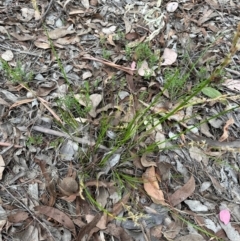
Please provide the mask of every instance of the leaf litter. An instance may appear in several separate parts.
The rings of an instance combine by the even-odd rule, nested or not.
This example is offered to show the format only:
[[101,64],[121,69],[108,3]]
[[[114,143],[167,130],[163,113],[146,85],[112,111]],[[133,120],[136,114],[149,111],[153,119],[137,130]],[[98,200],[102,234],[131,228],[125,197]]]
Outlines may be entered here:
[[[1,138],[0,142],[1,168],[1,240],[7,240],[11,237],[27,240],[30,235],[35,240],[76,240],[103,240],[110,236],[120,240],[158,240],[163,237],[176,240],[203,240],[207,238],[239,241],[239,204],[240,197],[238,173],[239,169],[238,154],[240,146],[239,138],[239,51],[235,51],[234,60],[221,75],[219,81],[213,76],[217,84],[201,88],[203,93],[183,104],[179,97],[196,90],[199,81],[207,79],[222,62],[230,47],[234,33],[237,29],[238,1],[210,1],[186,2],[106,1],[55,2],[51,0],[47,3],[30,2],[23,5],[3,1],[0,15],[3,20],[1,28],[0,95]],[[136,58],[138,46],[145,43],[144,48],[140,61]],[[180,73],[172,72],[176,68],[181,69]],[[186,79],[182,70],[190,74]]]

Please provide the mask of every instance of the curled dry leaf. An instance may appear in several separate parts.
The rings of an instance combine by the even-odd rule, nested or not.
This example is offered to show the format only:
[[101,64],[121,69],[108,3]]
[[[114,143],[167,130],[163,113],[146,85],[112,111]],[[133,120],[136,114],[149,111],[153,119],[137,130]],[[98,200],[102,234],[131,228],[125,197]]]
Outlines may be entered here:
[[69,196],[77,192],[78,188],[78,184],[74,178],[72,177],[66,177],[62,179],[59,185],[59,188],[62,193],[63,194],[67,196]]
[[164,51],[162,58],[164,59],[164,62],[160,65],[165,66],[171,65],[176,61],[177,57],[177,53],[174,50],[167,48],[165,48]]
[[159,204],[166,205],[166,204],[164,200],[164,196],[162,190],[161,191],[158,184],[158,180],[155,172],[155,168],[153,166],[148,168],[147,168],[146,172],[142,176],[144,184],[144,188],[148,195],[150,196],[154,203]]
[[157,166],[156,162],[150,161],[147,160],[147,156],[145,153],[141,158],[141,163],[143,167],[147,167],[154,166],[156,167]]
[[221,142],[222,142],[228,138],[228,129],[230,125],[234,124],[234,119],[232,118],[230,118],[226,123],[223,129],[223,133],[219,140]]
[[193,176],[191,176],[191,177],[187,183],[172,194],[169,198],[170,203],[174,206],[178,205],[180,203],[190,196],[194,191],[195,189],[195,180]]
[[34,211],[38,211],[38,212],[47,216],[54,219],[55,220],[61,224],[66,228],[73,232],[75,235],[76,233],[75,227],[73,221],[69,218],[70,217],[61,211],[55,208],[47,206],[37,206],[33,208],[36,210]]

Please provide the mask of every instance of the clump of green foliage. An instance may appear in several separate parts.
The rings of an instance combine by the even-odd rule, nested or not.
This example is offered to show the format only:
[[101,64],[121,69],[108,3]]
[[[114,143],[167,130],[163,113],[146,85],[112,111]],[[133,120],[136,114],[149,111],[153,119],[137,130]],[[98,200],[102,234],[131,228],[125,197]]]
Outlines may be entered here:
[[0,69],[4,71],[4,72],[7,76],[7,78],[14,83],[28,82],[32,80],[33,78],[33,72],[31,71],[26,71],[23,65],[18,61],[15,67],[11,67],[8,62],[0,58]]
[[151,49],[148,43],[140,43],[136,48],[134,52],[135,54],[135,56],[138,62],[138,64],[145,60],[147,61],[150,67],[154,66],[158,61],[158,56],[154,54],[154,53]]
[[29,136],[27,140],[26,139],[26,144],[28,147],[31,146],[35,145],[39,145],[43,144],[43,136],[40,134],[36,134],[38,135],[33,135]]
[[180,69],[176,68],[178,69],[171,70],[173,69],[167,69],[164,73],[164,81],[165,79],[164,85],[164,89],[168,90],[169,96],[172,100],[177,98],[182,95],[185,91],[186,87],[186,83],[189,77],[189,74],[187,73],[181,73]]
[[103,49],[102,54],[104,59],[105,59],[109,60],[111,55],[110,51],[109,51],[105,49]]

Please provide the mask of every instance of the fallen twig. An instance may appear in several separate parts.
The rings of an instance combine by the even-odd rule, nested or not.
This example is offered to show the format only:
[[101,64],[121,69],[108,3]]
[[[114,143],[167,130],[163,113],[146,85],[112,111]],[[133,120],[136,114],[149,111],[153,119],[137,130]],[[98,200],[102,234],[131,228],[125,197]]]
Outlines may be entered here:
[[[48,134],[61,137],[69,138],[73,140],[78,143],[85,145],[94,146],[96,144],[95,141],[91,141],[81,138],[77,137],[73,137],[70,135],[66,133],[61,132],[39,126],[33,126],[32,128],[33,130],[47,134]],[[106,150],[108,150],[110,149],[102,145],[99,145],[99,148]]]
[[106,60],[100,59],[95,58],[91,56],[87,57],[86,55],[86,57],[82,57],[82,59],[85,59],[92,60],[100,62],[104,64],[112,67],[126,72],[131,75],[135,74],[134,73],[134,69],[127,67],[121,66]]

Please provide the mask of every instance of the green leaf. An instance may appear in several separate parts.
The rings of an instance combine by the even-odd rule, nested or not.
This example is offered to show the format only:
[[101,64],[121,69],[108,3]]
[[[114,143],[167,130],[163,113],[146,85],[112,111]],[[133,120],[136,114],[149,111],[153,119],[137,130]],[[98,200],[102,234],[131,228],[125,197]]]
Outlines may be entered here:
[[211,87],[205,87],[201,90],[203,94],[211,98],[216,98],[222,95],[219,91]]

